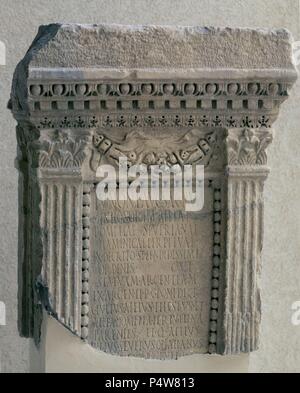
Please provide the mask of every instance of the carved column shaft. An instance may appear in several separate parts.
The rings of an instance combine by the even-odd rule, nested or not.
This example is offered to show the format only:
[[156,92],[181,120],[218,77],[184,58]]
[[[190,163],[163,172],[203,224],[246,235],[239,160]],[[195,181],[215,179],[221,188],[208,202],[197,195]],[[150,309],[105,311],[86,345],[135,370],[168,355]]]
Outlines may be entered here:
[[272,135],[270,131],[242,129],[228,130],[227,145],[228,164],[227,171],[227,177],[226,246],[224,298],[225,305],[224,314],[224,346],[222,350],[226,354],[234,354],[242,352],[250,352],[258,349],[259,328],[261,316],[261,307],[259,283],[259,279],[261,268],[261,259],[263,228],[263,186],[268,174],[266,148],[272,140]]
[[228,181],[228,210],[227,227],[226,290],[226,307],[224,324],[226,337],[225,341],[226,345],[224,351],[227,354],[233,354],[243,352],[250,352],[258,349],[258,339],[260,319],[260,295],[258,285],[258,277],[260,270],[260,256],[262,244],[263,204],[262,200],[263,184],[263,180],[252,178],[243,181],[230,173]]
[[42,233],[43,255],[43,266],[41,274],[41,283],[46,283],[41,286],[41,290],[49,292],[42,297],[49,303],[44,304],[47,311],[53,315],[70,329],[80,336],[81,332],[81,297],[82,251],[82,218],[81,214],[82,208],[82,182],[80,178],[62,179],[58,181],[50,178],[42,179],[40,184],[41,194],[41,211],[40,224]]

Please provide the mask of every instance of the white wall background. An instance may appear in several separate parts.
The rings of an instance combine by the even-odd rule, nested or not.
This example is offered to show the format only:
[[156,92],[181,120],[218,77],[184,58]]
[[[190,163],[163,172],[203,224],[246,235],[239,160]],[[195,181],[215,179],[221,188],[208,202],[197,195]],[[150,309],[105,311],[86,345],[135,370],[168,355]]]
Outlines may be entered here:
[[[6,303],[7,326],[0,326],[0,370],[8,372],[27,372],[29,368],[29,341],[18,337],[17,326],[17,172],[13,166],[16,153],[15,122],[6,107],[9,98],[12,75],[17,62],[22,58],[32,41],[39,25],[55,22],[148,24],[237,26],[242,27],[286,27],[293,33],[295,40],[300,40],[300,0],[294,0],[84,0],[0,0],[0,40],[6,44],[7,53],[6,66],[0,66],[0,212],[0,300]],[[250,372],[300,372],[300,328],[291,324],[292,303],[300,299],[300,207],[299,203],[300,185],[300,161],[298,160],[300,149],[300,81],[292,93],[290,100],[284,104],[280,117],[275,126],[276,138],[269,152],[269,158],[272,171],[266,186],[266,211],[262,282],[263,316],[261,334],[261,349],[250,357]]]

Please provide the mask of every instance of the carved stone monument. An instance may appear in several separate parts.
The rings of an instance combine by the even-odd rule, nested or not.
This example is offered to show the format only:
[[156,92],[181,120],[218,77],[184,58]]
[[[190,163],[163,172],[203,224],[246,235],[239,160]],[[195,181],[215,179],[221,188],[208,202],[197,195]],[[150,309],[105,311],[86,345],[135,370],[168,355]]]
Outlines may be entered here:
[[[95,348],[113,354],[155,359],[173,359],[193,353],[230,354],[247,353],[258,348],[261,313],[259,283],[263,227],[263,186],[268,174],[266,149],[272,140],[272,125],[297,76],[292,60],[290,34],[284,30],[217,29],[213,28],[103,25],[52,25],[41,27],[35,40],[15,71],[10,106],[17,123],[18,159],[20,174],[19,268],[20,274],[20,330],[22,335],[39,341],[43,308],[68,329]],[[199,212],[186,212],[179,201],[100,201],[96,195],[98,166],[104,163],[117,166],[119,157],[125,157],[129,164],[205,165],[204,208]]]

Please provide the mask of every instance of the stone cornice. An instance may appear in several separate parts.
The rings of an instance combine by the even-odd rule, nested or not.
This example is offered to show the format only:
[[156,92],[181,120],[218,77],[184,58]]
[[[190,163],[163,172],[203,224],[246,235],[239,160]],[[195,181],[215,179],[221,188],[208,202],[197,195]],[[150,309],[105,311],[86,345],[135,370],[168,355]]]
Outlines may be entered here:
[[[34,43],[18,66],[15,73],[10,107],[18,120],[28,119],[37,128],[66,126],[71,127],[112,126],[132,127],[142,125],[159,127],[190,124],[189,119],[200,127],[270,127],[277,116],[280,104],[285,100],[297,75],[291,55],[291,36],[284,30],[221,29],[192,27],[177,28],[173,27],[100,25],[99,26],[54,24],[41,27]],[[164,46],[160,46],[163,37]],[[141,120],[138,124],[135,116]]]
[[26,118],[39,128],[48,128],[59,127],[63,128],[116,127],[154,127],[179,126],[220,127],[227,128],[238,127],[269,128],[277,117],[280,104],[287,98],[291,84],[284,81],[274,81],[244,80],[236,81],[230,80],[192,81],[176,80],[172,82],[166,80],[156,81],[108,81],[100,80],[89,81],[79,80],[75,82],[50,80],[44,81],[30,79],[26,94],[26,101],[20,102],[16,95],[13,99],[13,111],[17,119]]
[[142,80],[153,81],[164,79],[169,81],[173,79],[182,79],[188,81],[201,80],[206,82],[212,80],[223,81],[224,77],[229,80],[237,81],[242,80],[250,80],[254,79],[261,80],[282,80],[291,83],[295,81],[297,74],[295,68],[254,68],[250,69],[246,68],[195,68],[191,69],[187,68],[169,69],[160,68],[130,69],[105,68],[97,67],[67,68],[69,67],[30,67],[28,75],[28,79],[33,81],[46,79],[60,81],[74,81],[83,79],[87,81],[99,80],[117,80],[121,81],[127,78],[131,80],[140,81]]

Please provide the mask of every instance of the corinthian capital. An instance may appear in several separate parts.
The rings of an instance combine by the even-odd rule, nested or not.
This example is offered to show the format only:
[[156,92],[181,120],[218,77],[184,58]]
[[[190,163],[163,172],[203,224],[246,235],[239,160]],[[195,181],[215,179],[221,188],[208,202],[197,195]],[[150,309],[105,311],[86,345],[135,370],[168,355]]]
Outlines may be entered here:
[[258,129],[245,128],[241,129],[232,129],[228,131],[227,141],[227,161],[229,166],[263,166],[267,165],[267,148],[273,139],[272,131],[270,129],[264,130]]

